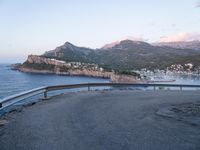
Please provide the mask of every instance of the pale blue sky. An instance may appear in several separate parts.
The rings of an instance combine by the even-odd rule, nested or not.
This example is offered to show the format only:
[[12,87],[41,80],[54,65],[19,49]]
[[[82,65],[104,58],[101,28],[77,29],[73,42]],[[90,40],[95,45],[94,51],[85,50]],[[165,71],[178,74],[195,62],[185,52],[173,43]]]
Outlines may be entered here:
[[199,0],[136,0],[56,0],[0,0],[0,62],[16,61],[18,60],[23,61],[28,54],[41,54],[45,51],[53,49],[67,41],[79,46],[85,46],[93,48],[98,48],[107,43],[126,38],[127,37],[141,38],[151,42],[159,41],[161,37],[165,37],[170,35],[175,36],[180,33],[195,34],[195,37],[200,35],[200,7],[197,7]]

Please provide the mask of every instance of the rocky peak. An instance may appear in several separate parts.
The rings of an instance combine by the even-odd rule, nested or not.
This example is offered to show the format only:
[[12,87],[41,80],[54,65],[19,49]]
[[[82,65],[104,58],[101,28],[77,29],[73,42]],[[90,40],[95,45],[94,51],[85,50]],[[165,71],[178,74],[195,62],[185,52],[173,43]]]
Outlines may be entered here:
[[151,45],[145,42],[141,41],[136,41],[128,40],[124,40],[122,41],[118,44],[113,47],[113,48],[118,49],[130,49],[136,47],[144,47],[151,46]]
[[107,44],[101,48],[106,49],[127,49],[132,47],[141,46],[151,46],[151,45],[145,42],[141,41],[135,41],[127,39],[127,40],[118,41],[108,44]]
[[117,41],[110,43],[103,46],[102,49],[108,49],[113,47],[120,43],[120,41]]
[[77,47],[72,44],[68,42],[65,42],[64,45],[61,46],[56,48],[55,51],[60,52],[58,51],[65,50],[67,49],[68,50],[74,51],[76,48]]

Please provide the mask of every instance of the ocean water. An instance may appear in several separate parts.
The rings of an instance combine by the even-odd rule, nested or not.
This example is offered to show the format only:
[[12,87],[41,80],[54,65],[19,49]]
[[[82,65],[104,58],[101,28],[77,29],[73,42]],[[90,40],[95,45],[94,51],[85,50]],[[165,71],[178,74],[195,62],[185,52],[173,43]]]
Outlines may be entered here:
[[[167,73],[161,73],[145,74],[152,82],[150,83],[159,84],[174,84],[195,85],[200,85],[200,75],[190,74],[184,74],[169,72]],[[180,90],[180,87],[161,87],[157,86],[156,89],[159,90]],[[200,90],[200,88],[188,88],[185,87],[181,89],[184,90]],[[153,87],[148,87],[144,89],[146,90],[153,89]],[[159,82],[156,82],[157,81]]]
[[43,86],[55,85],[64,84],[75,84],[82,83],[101,82],[109,82],[109,80],[107,79],[95,78],[91,77],[71,76],[63,76],[47,74],[39,74],[23,73],[15,70],[11,70],[10,68],[10,64],[0,64],[0,99],[15,94],[28,90],[35,88],[37,88]]
[[200,85],[200,75],[189,74],[185,74],[171,73],[163,74],[165,73],[158,73],[148,76],[154,81],[160,80],[163,81],[174,81],[172,82],[158,82],[156,83],[167,84],[183,84],[196,85]]
[[[109,82],[109,79],[95,78],[91,77],[71,76],[62,76],[50,74],[39,74],[25,73],[10,69],[10,64],[0,64],[0,99],[15,94],[28,90],[35,88],[37,88],[43,86],[55,85],[64,84],[76,84],[80,83],[105,82]],[[172,80],[175,82],[158,82],[156,83],[167,84],[191,84],[200,85],[200,76],[194,75],[190,75],[170,74],[152,74],[154,75],[150,75],[151,79],[156,80],[161,80],[168,81]],[[101,87],[104,88],[106,87]]]

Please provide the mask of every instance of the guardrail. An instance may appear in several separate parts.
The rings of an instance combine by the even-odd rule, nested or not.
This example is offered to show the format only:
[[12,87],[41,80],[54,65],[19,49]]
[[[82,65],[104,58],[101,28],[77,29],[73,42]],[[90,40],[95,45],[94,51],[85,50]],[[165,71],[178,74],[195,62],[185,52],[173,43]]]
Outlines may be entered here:
[[30,90],[17,94],[10,96],[0,100],[0,110],[7,107],[12,105],[23,100],[34,96],[39,94],[47,92],[46,91],[46,87],[39,87],[41,88],[37,88]]
[[143,87],[141,88],[148,87],[152,87],[154,91],[155,89],[156,91],[156,87],[176,87],[180,89],[181,90],[183,90],[183,88],[200,88],[200,85],[192,85],[174,84],[144,84],[140,83],[136,84],[130,83],[87,83],[85,84],[79,84],[61,85],[52,86],[42,87],[38,88],[27,91],[14,95],[8,97],[0,100],[0,110],[12,105],[25,99],[38,95],[43,93],[44,94],[44,98],[42,99],[48,99],[48,92],[60,90],[70,89],[79,88],[87,88],[89,92],[91,88],[94,87],[133,87]]

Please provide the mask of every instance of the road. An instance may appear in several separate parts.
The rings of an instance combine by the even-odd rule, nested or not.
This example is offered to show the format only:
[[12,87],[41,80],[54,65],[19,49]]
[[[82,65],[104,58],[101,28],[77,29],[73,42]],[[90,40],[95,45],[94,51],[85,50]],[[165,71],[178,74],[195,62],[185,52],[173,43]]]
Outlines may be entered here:
[[6,115],[6,118],[9,123],[0,128],[0,149],[3,150],[134,150],[170,150],[174,149],[179,150],[200,150],[200,126],[195,126],[183,121],[171,118],[161,116],[156,113],[160,108],[176,104],[191,102],[195,102],[200,100],[200,92],[194,91],[125,91],[105,91],[85,92],[69,93],[55,97],[50,100],[40,102],[32,106],[24,108],[22,112],[17,112]]

